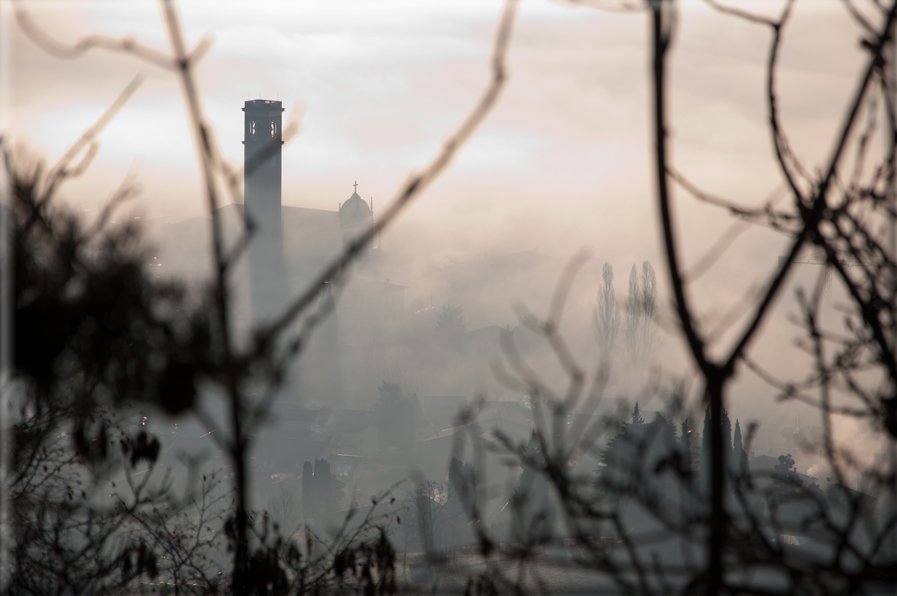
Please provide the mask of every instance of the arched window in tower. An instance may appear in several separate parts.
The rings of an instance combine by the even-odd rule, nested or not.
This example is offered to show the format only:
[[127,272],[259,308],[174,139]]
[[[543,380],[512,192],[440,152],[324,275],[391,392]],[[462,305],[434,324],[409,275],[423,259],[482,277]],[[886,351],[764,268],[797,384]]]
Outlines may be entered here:
[[274,121],[272,120],[270,124],[270,130],[271,138],[276,138],[276,125]]
[[255,132],[255,121],[253,120],[254,121],[250,121],[249,130],[249,134],[250,136],[254,136]]

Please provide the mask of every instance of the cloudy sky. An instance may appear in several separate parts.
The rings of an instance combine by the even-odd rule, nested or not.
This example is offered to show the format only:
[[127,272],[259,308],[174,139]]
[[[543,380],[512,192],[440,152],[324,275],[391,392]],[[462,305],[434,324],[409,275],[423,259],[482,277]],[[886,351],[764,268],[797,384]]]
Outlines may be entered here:
[[[644,13],[622,14],[543,0],[523,0],[510,52],[511,79],[497,108],[450,169],[385,237],[385,242],[455,261],[533,249],[568,259],[580,247],[591,249],[596,263],[612,262],[618,270],[618,295],[625,292],[625,273],[634,261],[660,262],[649,158],[646,22]],[[408,172],[425,164],[479,96],[487,80],[487,60],[501,4],[497,1],[220,1],[182,1],[183,21],[191,45],[208,33],[215,41],[198,74],[205,108],[226,157],[238,165],[242,159],[242,103],[249,98],[279,99],[302,124],[302,132],[284,151],[284,204],[333,210],[350,195],[355,180],[363,197],[381,206],[391,198]],[[147,73],[146,81],[101,137],[101,152],[88,175],[66,188],[66,197],[82,208],[96,210],[131,167],[137,167],[144,191],[140,206],[146,216],[172,221],[203,214],[195,157],[176,80],[171,73],[128,57],[95,50],[76,60],[61,60],[43,53],[21,33],[4,2],[4,128],[53,161],[85,130],[138,72]],[[671,70],[671,131],[675,164],[706,189],[746,204],[761,204],[780,185],[765,124],[764,69],[769,33],[765,28],[711,12],[703,2],[684,0],[681,6]],[[796,151],[812,169],[823,162],[864,58],[858,43],[860,32],[839,1],[800,1],[786,33],[779,74],[782,116]],[[117,36],[129,34],[162,51],[168,47],[156,2],[134,0],[103,2],[44,2],[28,4],[32,16],[48,34],[67,44],[92,31]],[[740,235],[725,259],[694,285],[694,298],[708,316],[724,312],[750,288],[766,279],[785,240],[759,228]],[[693,264],[727,231],[728,217],[678,192],[677,202],[683,257]],[[795,331],[783,321],[793,294],[788,292],[765,331],[770,345],[789,345]],[[775,15],[783,3],[751,1],[750,9]],[[581,292],[594,292],[596,277],[578,281]],[[745,379],[743,396],[760,390]],[[813,272],[800,272],[796,280],[811,283]],[[668,339],[673,361],[680,344]]]

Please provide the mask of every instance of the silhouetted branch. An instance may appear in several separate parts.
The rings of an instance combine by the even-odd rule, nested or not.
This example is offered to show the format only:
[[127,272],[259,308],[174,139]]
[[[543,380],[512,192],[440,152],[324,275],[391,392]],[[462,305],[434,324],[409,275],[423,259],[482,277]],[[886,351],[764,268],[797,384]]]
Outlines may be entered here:
[[319,290],[326,282],[334,282],[383,229],[387,227],[401,212],[447,168],[463,145],[467,142],[494,106],[498,99],[507,79],[506,66],[506,57],[516,14],[517,0],[506,0],[495,36],[490,64],[490,81],[480,98],[455,132],[444,142],[439,152],[421,172],[411,175],[377,221],[350,243],[344,252],[318,274],[305,292],[295,299],[269,327],[261,341],[267,341],[280,330],[284,329],[317,298]]
[[[24,33],[36,44],[53,56],[64,59],[74,59],[80,57],[91,49],[98,48],[119,52],[128,53],[162,68],[173,69],[177,66],[168,55],[146,45],[129,36],[118,38],[97,34],[88,35],[71,46],[60,43],[42,31],[33,21],[23,6],[25,0],[14,0],[16,20]],[[199,47],[204,49],[197,55],[201,57],[205,52],[207,42],[201,42]]]
[[[98,120],[69,148],[55,165],[50,169],[46,186],[38,203],[38,209],[46,208],[59,183],[67,178],[80,176],[88,167],[97,153],[98,149],[96,138],[99,134],[134,94],[144,80],[144,75],[139,74],[132,80]],[[73,159],[83,150],[86,145],[88,147],[88,151],[79,163],[73,168],[67,168]]]

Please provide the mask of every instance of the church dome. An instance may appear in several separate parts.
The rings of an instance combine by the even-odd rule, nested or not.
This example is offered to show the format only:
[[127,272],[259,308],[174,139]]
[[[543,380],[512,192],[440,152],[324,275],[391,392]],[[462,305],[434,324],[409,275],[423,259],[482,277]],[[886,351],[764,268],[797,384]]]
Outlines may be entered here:
[[347,223],[353,222],[357,220],[369,221],[371,217],[371,210],[367,203],[356,192],[344,203],[340,206],[340,219]]
[[371,209],[367,202],[362,199],[357,193],[357,182],[356,184],[356,190],[350,198],[340,206],[339,215],[344,241],[348,242],[352,240],[370,226],[373,222],[373,214]]

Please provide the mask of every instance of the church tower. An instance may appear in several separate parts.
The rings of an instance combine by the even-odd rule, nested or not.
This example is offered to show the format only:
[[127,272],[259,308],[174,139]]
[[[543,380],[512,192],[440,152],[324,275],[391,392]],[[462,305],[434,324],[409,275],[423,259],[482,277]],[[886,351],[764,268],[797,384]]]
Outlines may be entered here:
[[355,190],[350,198],[346,202],[341,204],[339,210],[339,215],[341,230],[344,243],[347,244],[355,239],[372,225],[373,221],[373,213],[371,208],[357,193],[357,181],[354,185]]
[[282,176],[282,105],[280,101],[258,99],[244,102],[244,211],[247,227],[250,236],[248,250],[250,293],[254,323],[269,319],[285,305],[287,289],[284,263],[281,200]]

